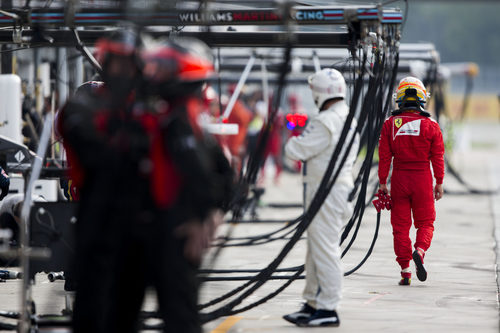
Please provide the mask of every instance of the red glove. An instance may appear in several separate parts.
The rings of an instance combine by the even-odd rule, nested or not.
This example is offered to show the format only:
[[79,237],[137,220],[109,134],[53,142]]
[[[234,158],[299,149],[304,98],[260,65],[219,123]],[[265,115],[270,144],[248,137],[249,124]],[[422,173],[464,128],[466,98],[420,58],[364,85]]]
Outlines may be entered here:
[[383,191],[379,190],[377,194],[374,195],[379,198],[372,201],[372,202],[378,212],[379,212],[384,209],[391,210],[392,206],[392,200],[389,194],[385,194]]

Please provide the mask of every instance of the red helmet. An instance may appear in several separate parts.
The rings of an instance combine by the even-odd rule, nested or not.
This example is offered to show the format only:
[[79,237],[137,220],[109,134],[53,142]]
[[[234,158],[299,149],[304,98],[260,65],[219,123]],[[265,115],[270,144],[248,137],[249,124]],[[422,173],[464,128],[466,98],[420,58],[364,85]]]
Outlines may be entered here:
[[149,49],[146,49],[142,52],[141,57],[144,64],[143,73],[144,78],[151,86],[154,90],[158,89],[158,94],[171,96],[180,94],[183,95],[190,93],[192,87],[199,88],[201,84],[214,74],[214,69],[211,51],[205,44],[197,39],[181,39],[169,40]]
[[136,57],[138,49],[142,46],[142,41],[139,35],[135,31],[128,29],[122,29],[114,32],[108,36],[99,39],[95,45],[96,50],[95,52],[96,60],[102,65],[104,66],[110,55],[125,56]]

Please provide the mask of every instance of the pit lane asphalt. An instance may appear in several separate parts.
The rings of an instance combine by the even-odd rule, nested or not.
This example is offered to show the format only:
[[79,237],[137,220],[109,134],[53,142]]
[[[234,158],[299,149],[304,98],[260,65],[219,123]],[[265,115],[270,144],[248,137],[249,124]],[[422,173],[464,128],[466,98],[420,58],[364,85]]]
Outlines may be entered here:
[[[412,264],[413,277],[411,286],[398,286],[399,272],[392,246],[392,234],[389,213],[383,210],[381,228],[375,249],[365,265],[357,272],[345,278],[341,305],[338,310],[341,322],[339,328],[318,328],[313,331],[337,332],[499,332],[498,273],[500,254],[500,194],[491,195],[456,195],[448,194],[436,204],[437,217],[432,245],[426,255],[425,264],[428,271],[428,281],[419,282]],[[467,142],[451,154],[454,166],[471,186],[481,189],[497,189],[500,185],[500,126],[496,124],[473,123],[463,126],[457,135],[467,136]],[[217,326],[226,324],[223,318],[205,325],[205,332],[302,332],[311,330],[297,327],[284,321],[281,316],[299,309],[304,280],[295,282],[277,297],[258,307],[233,317],[231,328]],[[248,248],[230,248],[225,250],[218,261],[218,268],[262,268],[273,259],[285,242],[281,242]],[[273,184],[271,175],[265,179],[268,188],[262,202],[301,202],[300,179],[295,175],[283,174],[278,185]],[[375,226],[375,210],[370,207],[366,212],[363,224],[353,247],[343,260],[345,268],[349,269],[359,262],[369,246]],[[240,282],[207,282],[202,290],[202,300],[209,300],[240,284]],[[280,225],[254,224],[235,227],[234,236],[256,234],[275,229]],[[302,264],[305,256],[305,245],[302,240],[288,256],[282,268]],[[273,210],[266,208],[260,210],[261,217],[276,218],[297,216],[301,210]],[[283,283],[279,281],[273,281],[257,292],[244,304],[258,299]],[[462,192],[466,189],[448,174],[445,178],[445,188],[450,191]],[[415,232],[412,227],[411,234],[414,241]]]
[[[447,195],[437,203],[437,217],[433,242],[424,260],[429,274],[426,282],[420,282],[414,277],[410,287],[398,286],[399,269],[394,259],[391,230],[388,211],[384,211],[378,240],[373,253],[365,265],[357,272],[344,279],[343,298],[339,311],[341,327],[314,329],[323,332],[499,332],[498,275],[500,232],[500,195]],[[497,188],[500,184],[500,125],[491,123],[465,125],[463,131],[468,131],[469,143],[453,154],[452,161],[465,179],[477,188]],[[280,316],[299,309],[304,280],[295,282],[283,292],[263,305],[233,317],[218,319],[204,325],[204,333],[282,332],[304,332],[310,329],[299,328],[282,320]],[[267,245],[224,249],[216,264],[216,268],[263,268],[274,258],[285,242],[278,241]],[[268,186],[262,203],[299,203],[302,197],[300,175],[283,173],[278,184],[273,184],[271,168],[263,183]],[[39,313],[59,313],[64,306],[63,281],[48,282],[45,274],[37,274],[33,295]],[[375,225],[375,210],[370,207],[367,211],[356,242],[343,261],[346,269],[354,267],[364,255],[372,238]],[[0,284],[0,310],[19,310],[19,281],[10,280]],[[220,295],[243,282],[206,282],[199,295],[201,304]],[[233,230],[233,236],[254,235],[277,229],[281,224],[253,224],[238,224]],[[263,207],[259,209],[260,218],[279,219],[292,218],[300,215],[301,209],[276,209]],[[288,256],[281,267],[288,267],[302,264],[305,256],[305,242],[301,240]],[[249,298],[243,305],[259,299],[280,285],[284,281],[271,281]],[[463,187],[448,175],[445,179],[445,189],[463,192]],[[145,309],[155,309],[155,302],[150,292],[145,305]],[[223,235],[227,224],[218,231]]]

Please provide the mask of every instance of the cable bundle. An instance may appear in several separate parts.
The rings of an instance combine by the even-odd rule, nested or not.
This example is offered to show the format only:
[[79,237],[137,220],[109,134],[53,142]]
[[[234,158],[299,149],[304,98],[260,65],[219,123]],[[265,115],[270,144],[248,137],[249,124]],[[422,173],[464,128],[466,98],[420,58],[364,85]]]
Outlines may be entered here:
[[[358,109],[358,105],[363,88],[363,79],[367,69],[367,54],[365,53],[361,62],[360,71],[355,83],[350,107],[350,111],[345,123],[338,143],[323,177],[318,190],[306,212],[301,216],[287,225],[273,232],[248,238],[246,245],[256,245],[272,240],[281,239],[285,236],[291,236],[278,255],[268,266],[261,270],[240,270],[239,273],[258,273],[250,277],[229,278],[225,277],[211,278],[216,281],[247,279],[249,280],[238,287],[215,299],[199,306],[201,310],[220,303],[238,294],[240,295],[216,309],[202,314],[203,323],[220,317],[240,313],[263,303],[280,293],[295,280],[303,277],[304,266],[278,269],[278,267],[293,247],[300,239],[318,211],[334,185],[342,167],[345,162],[354,141],[354,136],[347,142],[348,132]],[[398,62],[397,47],[386,51],[396,55],[386,62],[386,53],[380,60],[380,53],[375,54],[376,59],[367,92],[363,100],[356,130],[365,134],[370,139],[366,140],[367,154],[360,172],[362,179],[360,192],[357,202],[355,211],[343,235],[343,241],[356,221],[358,221],[355,234],[351,240],[349,247],[353,242],[360,225],[364,210],[368,179],[373,162],[372,157],[378,142],[379,133],[389,107],[391,93],[395,80]],[[271,279],[288,279],[285,283],[275,290],[257,301],[243,307],[235,308],[240,304],[250,295]],[[350,274],[359,268],[366,261],[372,250],[378,233],[379,219],[376,232],[368,253],[360,264],[345,275]],[[202,274],[219,273],[235,273],[235,270],[201,270]],[[272,275],[276,272],[295,272],[291,275],[279,277]],[[279,232],[286,232],[279,237],[271,238]],[[259,165],[254,158],[252,165]],[[293,230],[286,230],[293,226]],[[210,280],[209,276],[203,279]],[[252,179],[251,175],[246,179]]]

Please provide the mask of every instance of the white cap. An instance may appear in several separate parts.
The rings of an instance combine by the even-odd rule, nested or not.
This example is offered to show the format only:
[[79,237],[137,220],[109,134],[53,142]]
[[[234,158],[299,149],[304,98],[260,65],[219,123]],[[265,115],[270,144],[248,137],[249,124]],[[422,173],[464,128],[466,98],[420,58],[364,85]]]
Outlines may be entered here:
[[327,68],[321,70],[310,76],[309,75],[308,81],[313,97],[315,103],[317,107],[321,109],[324,102],[330,99],[335,98],[346,98],[346,84],[344,78],[340,72],[332,68]]

